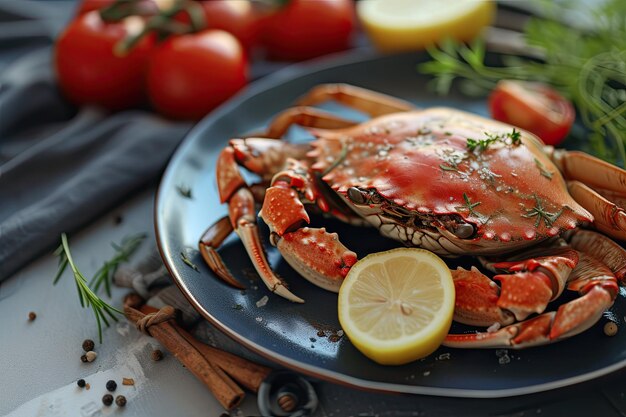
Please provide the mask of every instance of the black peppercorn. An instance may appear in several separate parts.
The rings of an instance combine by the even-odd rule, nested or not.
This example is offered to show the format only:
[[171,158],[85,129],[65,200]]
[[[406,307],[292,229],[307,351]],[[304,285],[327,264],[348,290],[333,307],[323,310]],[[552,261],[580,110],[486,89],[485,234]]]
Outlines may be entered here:
[[116,405],[120,407],[124,407],[126,404],[127,401],[124,395],[118,395],[115,399]]
[[83,388],[86,386],[86,383],[84,379],[79,379],[77,382],[78,387]]
[[33,321],[35,320],[37,316],[35,312],[32,311],[28,313],[28,317],[29,321]]
[[106,394],[102,397],[102,401],[104,405],[109,406],[112,404],[113,400],[113,396],[110,394]]
[[108,380],[106,384],[106,389],[111,392],[115,391],[117,387],[117,383],[113,380]]
[[82,347],[85,352],[92,351],[94,350],[95,345],[94,341],[90,339],[83,340]]
[[89,362],[88,361],[87,357],[86,355],[82,355],[80,358],[83,363]]
[[157,349],[153,351],[151,357],[153,361],[160,361],[163,357],[163,353],[161,350]]

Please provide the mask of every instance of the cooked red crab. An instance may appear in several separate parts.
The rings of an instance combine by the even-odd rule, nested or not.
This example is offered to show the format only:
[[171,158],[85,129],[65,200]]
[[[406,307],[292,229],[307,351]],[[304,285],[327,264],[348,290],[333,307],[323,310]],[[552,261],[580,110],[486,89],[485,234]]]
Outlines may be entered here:
[[[271,291],[295,302],[301,302],[273,272],[263,252],[256,223],[255,200],[263,203],[260,216],[270,229],[270,241],[302,276],[321,287],[335,292],[358,257],[339,241],[337,234],[305,226],[309,221],[308,209],[318,211],[356,225],[373,225],[383,234],[410,246],[422,247],[441,255],[479,255],[484,267],[500,274],[490,279],[474,268],[453,270],[457,297],[454,319],[465,324],[502,327],[497,331],[466,335],[449,335],[445,344],[459,347],[527,347],[565,338],[590,328],[613,303],[618,293],[618,280],[626,280],[626,251],[603,234],[578,228],[586,224],[616,239],[626,239],[626,196],[626,171],[580,152],[557,151],[542,144],[535,136],[508,125],[450,108],[415,109],[411,104],[391,97],[347,85],[322,85],[314,89],[301,100],[301,106],[286,110],[272,122],[263,138],[233,139],[221,153],[216,168],[221,201],[229,204],[229,216],[216,223],[203,235],[199,247],[204,258],[215,273],[232,284],[239,285],[222,262],[216,250],[232,229],[239,235],[258,273]],[[371,114],[372,120],[359,124],[307,106],[331,99]],[[279,140],[293,123],[306,127],[317,138],[308,144],[291,144]],[[544,312],[546,305],[567,289],[578,291],[581,297],[563,305],[555,312]],[[264,187],[248,186],[240,173],[240,166],[261,176]],[[489,260],[497,255],[499,262]]]

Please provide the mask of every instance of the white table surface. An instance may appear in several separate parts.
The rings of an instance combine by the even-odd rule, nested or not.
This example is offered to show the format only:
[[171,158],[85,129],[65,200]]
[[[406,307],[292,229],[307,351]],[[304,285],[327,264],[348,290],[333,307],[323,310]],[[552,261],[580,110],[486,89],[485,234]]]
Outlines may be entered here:
[[[36,261],[0,285],[0,400],[0,415],[16,416],[89,416],[121,414],[116,406],[102,407],[101,398],[106,393],[105,384],[108,379],[115,379],[119,385],[114,395],[124,394],[129,402],[123,412],[124,416],[218,416],[224,411],[206,388],[171,355],[166,354],[162,361],[154,362],[149,358],[152,349],[160,346],[155,340],[138,332],[123,319],[103,331],[103,343],[99,344],[96,324],[92,312],[80,306],[72,276],[69,268],[56,286],[52,286],[57,264],[57,258],[50,254]],[[70,246],[75,262],[88,278],[114,253],[109,242],[120,242],[126,235],[143,232],[149,235],[137,255],[149,248],[149,240],[153,240],[152,210],[153,194],[151,190],[115,210],[78,234],[70,237]],[[81,363],[82,341],[88,337],[96,342],[97,359],[91,363]],[[255,396],[249,394],[239,410],[243,415],[258,415]],[[115,288],[111,303],[119,307],[123,296],[129,289]],[[80,377],[91,383],[91,390],[78,389],[76,383]],[[122,386],[122,377],[133,377],[136,383],[134,387]],[[27,321],[29,311],[35,311],[38,317],[32,322]],[[115,225],[115,218],[122,215],[122,224]]]

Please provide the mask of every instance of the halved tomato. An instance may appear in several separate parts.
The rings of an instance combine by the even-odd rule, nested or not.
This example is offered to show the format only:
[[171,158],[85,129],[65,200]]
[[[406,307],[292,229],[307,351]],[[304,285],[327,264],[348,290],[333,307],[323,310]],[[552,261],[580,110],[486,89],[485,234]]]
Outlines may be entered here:
[[547,144],[552,145],[557,145],[568,135],[575,118],[575,111],[572,104],[554,89],[544,83],[507,80],[501,80],[489,97],[489,106],[492,118],[511,124],[535,134]]

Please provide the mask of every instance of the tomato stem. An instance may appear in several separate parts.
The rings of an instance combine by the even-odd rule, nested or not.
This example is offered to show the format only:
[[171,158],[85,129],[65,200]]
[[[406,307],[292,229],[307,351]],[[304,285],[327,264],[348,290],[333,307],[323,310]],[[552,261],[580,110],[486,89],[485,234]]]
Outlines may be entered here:
[[110,5],[99,10],[99,13],[102,20],[106,22],[118,22],[131,15],[146,16],[154,15],[154,9],[145,2],[140,0],[116,0]]
[[[116,44],[114,48],[114,54],[118,56],[123,56],[127,54],[146,36],[151,33],[155,32],[159,35],[159,40],[163,40],[173,34],[178,35],[197,32],[206,28],[206,21],[202,7],[194,1],[184,0],[180,0],[173,3],[172,7],[162,10],[156,15],[147,20],[144,27],[139,33],[128,36]],[[190,19],[190,23],[179,22],[174,19],[179,13],[187,13]],[[116,0],[119,2],[137,1],[135,0]]]

